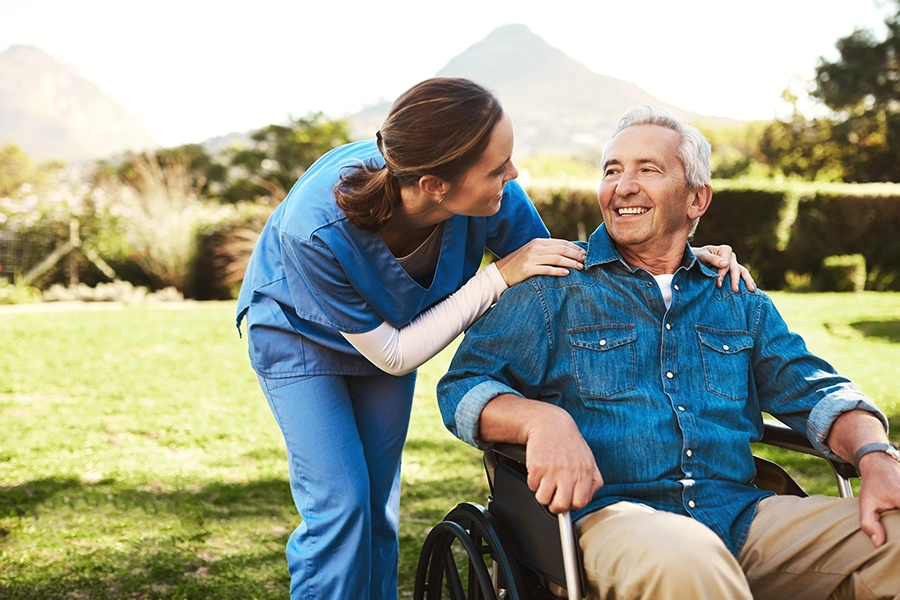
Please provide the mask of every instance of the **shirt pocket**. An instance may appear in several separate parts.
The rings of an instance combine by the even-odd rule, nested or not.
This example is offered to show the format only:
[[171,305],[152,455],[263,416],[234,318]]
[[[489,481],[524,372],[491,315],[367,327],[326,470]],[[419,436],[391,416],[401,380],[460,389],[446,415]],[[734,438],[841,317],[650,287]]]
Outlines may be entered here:
[[575,379],[581,397],[611,400],[616,396],[635,389],[636,373],[636,333],[633,324],[615,323],[579,326],[569,330]]
[[753,338],[746,331],[719,330],[701,326],[696,326],[707,391],[734,400],[745,400],[748,396],[751,351],[753,346]]
[[[289,378],[306,373],[305,348],[303,337],[297,333],[285,315],[284,310],[278,302],[265,296],[255,295],[247,314],[249,352],[252,366],[257,373],[269,379]],[[274,388],[276,383],[270,382],[270,387]]]

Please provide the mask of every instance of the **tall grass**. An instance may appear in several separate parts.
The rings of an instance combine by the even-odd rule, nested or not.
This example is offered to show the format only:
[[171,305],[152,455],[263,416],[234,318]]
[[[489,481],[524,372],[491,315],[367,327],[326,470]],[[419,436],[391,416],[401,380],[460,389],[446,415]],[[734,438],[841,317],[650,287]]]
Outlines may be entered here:
[[[77,312],[21,306],[0,309],[0,424],[0,599],[86,599],[90,598],[207,599],[285,598],[288,586],[283,547],[297,520],[288,487],[283,443],[248,364],[245,340],[239,340],[233,325],[234,302],[189,303],[133,306],[94,305]],[[401,534],[400,595],[410,598],[417,556],[426,532],[460,501],[486,502],[487,488],[478,452],[453,438],[441,425],[433,389],[449,360],[451,348],[420,369],[411,427],[404,453]],[[900,359],[900,293],[854,295],[773,295],[791,325],[807,337],[810,347],[856,380],[890,414],[895,432],[900,425],[900,396],[891,378]],[[828,472],[810,459],[787,456],[783,460],[809,490],[835,494]]]
[[135,180],[134,186],[123,185],[118,188],[125,234],[132,252],[131,257],[145,272],[154,277],[164,286],[171,286],[183,292],[188,288],[199,247],[197,233],[198,215],[203,206],[192,186],[191,179],[183,162],[173,161],[163,167],[153,158],[139,156],[134,160]]

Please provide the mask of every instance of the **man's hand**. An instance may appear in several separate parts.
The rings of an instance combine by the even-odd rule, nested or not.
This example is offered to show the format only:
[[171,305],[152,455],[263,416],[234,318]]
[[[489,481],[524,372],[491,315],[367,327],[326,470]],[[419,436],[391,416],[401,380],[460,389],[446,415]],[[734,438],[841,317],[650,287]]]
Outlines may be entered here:
[[511,394],[505,394],[493,398],[482,410],[479,426],[479,434],[482,440],[489,442],[509,442],[525,445],[529,488],[535,492],[538,502],[548,506],[552,513],[560,513],[570,509],[583,508],[604,483],[591,451],[571,416],[564,409],[548,403],[524,398]]
[[551,512],[558,514],[570,509],[580,509],[588,504],[596,491],[604,484],[592,452],[569,414],[560,409],[559,423],[555,425],[549,422],[541,424],[530,432],[526,445],[526,464],[528,471],[528,484],[541,504],[547,505]]
[[862,457],[858,466],[861,477],[859,498],[860,508],[860,524],[863,531],[868,534],[877,548],[883,545],[886,540],[886,532],[880,520],[880,514],[888,510],[900,508],[900,463],[885,453],[881,452],[872,452]]
[[[873,452],[863,456],[857,466],[861,479],[859,498],[861,528],[872,540],[876,547],[880,546],[886,541],[886,532],[880,521],[880,514],[888,510],[900,508],[900,463],[884,452]],[[889,441],[883,425],[873,414],[863,410],[851,410],[840,415],[833,423],[826,444],[838,455],[851,463],[857,449],[868,443]]]

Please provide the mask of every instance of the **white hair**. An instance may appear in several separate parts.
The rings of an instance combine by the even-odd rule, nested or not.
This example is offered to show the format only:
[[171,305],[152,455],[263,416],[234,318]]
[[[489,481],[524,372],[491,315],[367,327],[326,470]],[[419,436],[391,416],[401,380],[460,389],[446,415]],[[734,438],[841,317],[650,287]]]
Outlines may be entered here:
[[655,125],[668,128],[678,133],[681,138],[681,143],[676,153],[684,166],[687,186],[691,189],[696,189],[705,184],[709,184],[711,179],[710,160],[710,143],[697,128],[690,124],[682,121],[661,108],[647,105],[641,105],[632,108],[625,112],[620,119],[616,129],[604,147],[601,164],[605,164],[608,146],[613,139],[626,128],[637,125]]

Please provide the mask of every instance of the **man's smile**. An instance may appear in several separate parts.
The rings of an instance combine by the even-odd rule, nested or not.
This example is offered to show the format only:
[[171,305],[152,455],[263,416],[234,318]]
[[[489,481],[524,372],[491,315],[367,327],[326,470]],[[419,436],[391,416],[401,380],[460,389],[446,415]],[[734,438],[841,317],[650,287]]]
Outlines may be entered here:
[[638,215],[642,214],[648,211],[650,209],[643,207],[623,207],[615,210],[619,216]]

